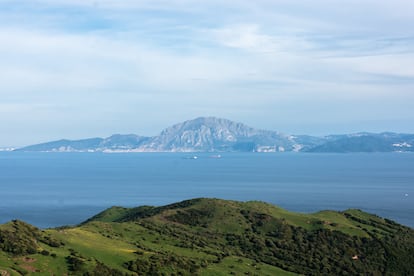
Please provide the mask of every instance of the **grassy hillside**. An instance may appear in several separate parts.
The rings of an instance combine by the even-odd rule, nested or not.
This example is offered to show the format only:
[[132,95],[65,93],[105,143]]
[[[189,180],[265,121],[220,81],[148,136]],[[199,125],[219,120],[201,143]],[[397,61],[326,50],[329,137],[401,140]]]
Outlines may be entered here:
[[215,199],[194,199],[160,207],[145,206],[134,208],[112,207],[76,227],[41,230],[20,221],[14,221],[0,226],[0,275],[22,275],[26,274],[47,275],[251,275],[293,275],[297,274],[316,275],[408,275],[414,271],[414,230],[385,219],[356,210],[349,210],[342,212],[325,211],[312,214],[293,213],[263,202],[240,202]]

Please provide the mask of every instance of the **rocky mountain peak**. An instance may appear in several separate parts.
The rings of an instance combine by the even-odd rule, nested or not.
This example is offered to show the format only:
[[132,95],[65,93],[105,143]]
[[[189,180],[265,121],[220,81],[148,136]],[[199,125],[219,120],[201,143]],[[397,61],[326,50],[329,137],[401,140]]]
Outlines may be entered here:
[[235,122],[225,119],[213,117],[200,117],[179,123],[165,129],[158,136],[146,137],[133,134],[122,135],[116,134],[106,138],[93,138],[78,140],[59,140],[26,147],[16,150],[31,151],[63,151],[112,152],[116,151],[127,152],[228,152],[272,152],[295,151],[322,152],[391,152],[396,151],[401,152],[414,151],[414,134],[382,133],[364,133],[333,135],[322,137],[317,137],[302,135],[285,135],[275,131],[262,130],[253,128],[241,123]]
[[211,131],[216,130],[227,130],[231,132],[249,132],[254,131],[254,129],[243,124],[235,122],[225,119],[213,117],[199,117],[195,119],[182,122],[183,123],[176,124],[164,130],[160,135],[164,134],[179,131],[195,131],[203,129],[203,130],[210,129]]
[[151,147],[155,146],[158,150],[185,151],[200,151],[204,150],[211,151],[229,149],[234,145],[230,145],[260,134],[264,132],[247,126],[243,124],[220,118],[212,117],[200,117],[195,119],[176,124],[162,131],[160,135],[153,140]]

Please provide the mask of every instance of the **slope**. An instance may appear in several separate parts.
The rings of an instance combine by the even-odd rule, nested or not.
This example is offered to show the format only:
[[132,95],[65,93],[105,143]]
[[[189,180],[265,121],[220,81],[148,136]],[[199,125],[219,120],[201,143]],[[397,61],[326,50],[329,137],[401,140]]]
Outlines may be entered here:
[[0,270],[16,273],[64,274],[117,275],[178,275],[224,275],[249,273],[253,275],[292,275],[296,273],[310,275],[366,274],[377,275],[408,275],[414,268],[414,233],[412,229],[358,210],[349,210],[342,212],[325,211],[312,214],[302,214],[290,212],[269,204],[255,201],[243,202],[200,198],[158,207],[145,206],[134,208],[111,207],[76,227],[41,230],[16,220],[0,227]]

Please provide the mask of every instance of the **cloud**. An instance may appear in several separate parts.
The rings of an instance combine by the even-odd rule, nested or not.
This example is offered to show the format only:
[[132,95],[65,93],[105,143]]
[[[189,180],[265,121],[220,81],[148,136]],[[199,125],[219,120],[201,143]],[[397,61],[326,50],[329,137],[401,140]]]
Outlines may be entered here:
[[214,30],[212,32],[213,37],[220,43],[225,46],[233,48],[237,48],[245,50],[253,51],[266,52],[275,51],[277,46],[271,37],[267,35],[258,33],[258,25],[240,25],[238,26],[230,27]]
[[[302,126],[306,123],[322,126],[325,118],[345,120],[347,116],[355,122],[360,117],[367,121],[375,117],[384,118],[393,110],[395,118],[413,118],[413,114],[408,112],[413,86],[414,10],[412,1],[329,1],[269,0],[257,1],[237,0],[228,2],[215,0],[202,2],[194,0],[120,1],[111,0],[93,1],[64,0],[0,1],[2,8],[0,15],[0,78],[3,115],[0,122],[4,125],[10,122],[32,129],[41,120],[47,125],[42,131],[55,137],[56,129],[63,132],[62,121],[69,129],[75,125],[84,136],[107,134],[120,128],[127,132],[154,133],[170,123],[202,115],[223,116],[253,124],[273,121]],[[369,102],[373,103],[366,109],[362,106]],[[151,123],[146,123],[147,118],[151,118]]]
[[273,53],[296,54],[312,48],[311,41],[302,38],[294,34],[289,36],[285,35],[273,35],[267,34],[261,30],[259,25],[255,24],[244,24],[240,25],[236,25],[210,30],[210,33],[213,39],[218,43],[224,46],[249,51],[259,53],[267,53],[269,54]]
[[348,68],[352,70],[356,71],[362,74],[367,74],[380,75],[394,77],[401,77],[410,78],[414,81],[414,68],[410,65],[414,64],[414,53],[409,53],[407,54],[400,54],[380,55],[368,56],[345,58],[331,59],[331,61],[341,65],[344,68]]

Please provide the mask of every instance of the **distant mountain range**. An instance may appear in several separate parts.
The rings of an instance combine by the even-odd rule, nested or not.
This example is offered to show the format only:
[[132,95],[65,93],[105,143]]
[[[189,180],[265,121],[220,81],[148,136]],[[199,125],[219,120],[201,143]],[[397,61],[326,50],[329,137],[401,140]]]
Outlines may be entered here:
[[283,152],[288,151],[303,152],[414,152],[414,134],[402,134],[386,132],[378,134],[370,133],[363,133],[336,135],[321,137],[302,135],[288,135],[274,131],[256,129],[243,124],[224,119],[212,117],[201,117],[174,125],[164,130],[157,136],[149,137],[132,134],[116,134],[106,138],[91,138],[79,140],[60,140],[38,144],[16,149],[16,151],[70,152]]

